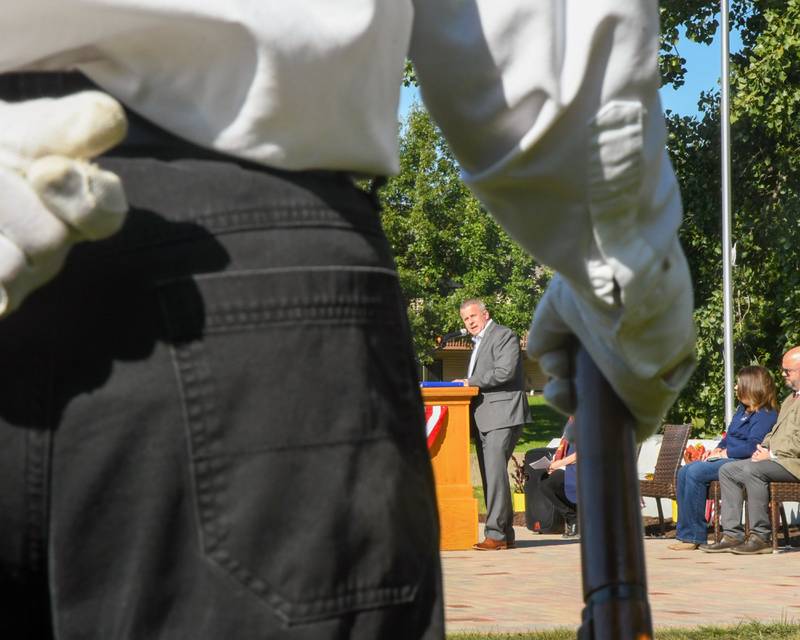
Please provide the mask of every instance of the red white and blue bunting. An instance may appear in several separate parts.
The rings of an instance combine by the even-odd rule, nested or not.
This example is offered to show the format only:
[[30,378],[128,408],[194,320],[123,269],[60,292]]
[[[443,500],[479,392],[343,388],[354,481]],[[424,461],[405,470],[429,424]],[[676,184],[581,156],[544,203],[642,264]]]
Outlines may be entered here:
[[427,443],[428,449],[432,448],[439,438],[448,410],[447,406],[441,405],[425,405],[426,431]]

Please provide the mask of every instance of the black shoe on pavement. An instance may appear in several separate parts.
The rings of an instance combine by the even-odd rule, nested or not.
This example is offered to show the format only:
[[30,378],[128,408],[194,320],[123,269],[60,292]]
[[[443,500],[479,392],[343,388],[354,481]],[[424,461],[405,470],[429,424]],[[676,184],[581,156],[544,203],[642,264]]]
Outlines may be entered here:
[[757,534],[751,533],[746,541],[742,544],[732,549],[732,553],[745,555],[750,554],[766,554],[772,552],[772,548],[771,543],[766,541]]
[[711,553],[728,552],[732,551],[735,548],[744,544],[744,541],[724,534],[722,538],[718,543],[700,545],[699,548],[703,551]]

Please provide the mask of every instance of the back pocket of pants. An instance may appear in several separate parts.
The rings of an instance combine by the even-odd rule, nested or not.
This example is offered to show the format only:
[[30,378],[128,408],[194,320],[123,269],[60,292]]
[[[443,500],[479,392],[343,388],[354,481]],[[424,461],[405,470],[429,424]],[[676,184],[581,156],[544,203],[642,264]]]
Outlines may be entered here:
[[420,405],[410,358],[396,277],[380,270],[314,269],[236,273],[187,279],[162,286],[160,292],[183,396],[201,545],[206,557],[263,599],[287,625],[338,617],[344,613],[413,601],[426,567],[438,546],[435,501],[421,422]]

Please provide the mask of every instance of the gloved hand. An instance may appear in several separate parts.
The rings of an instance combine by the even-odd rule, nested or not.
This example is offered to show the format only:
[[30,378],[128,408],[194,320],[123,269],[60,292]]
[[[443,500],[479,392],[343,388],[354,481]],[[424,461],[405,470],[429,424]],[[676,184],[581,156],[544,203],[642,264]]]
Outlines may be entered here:
[[125,137],[127,126],[124,110],[113,98],[97,91],[88,91],[57,99],[41,99],[10,103],[0,102],[0,258],[0,318],[18,307],[28,294],[52,278],[61,268],[71,246],[79,241],[105,238],[118,230],[124,222],[127,204],[121,182],[117,176],[94,165],[88,160],[118,143]]
[[548,402],[566,414],[574,414],[581,399],[575,395],[574,357],[579,340],[635,418],[637,440],[642,441],[654,432],[690,376],[695,366],[694,349],[695,335],[692,317],[692,292],[688,269],[677,240],[670,255],[650,273],[641,299],[610,305],[590,294],[579,295],[559,274],[554,277],[536,309],[529,334],[527,352],[550,378],[543,391]]

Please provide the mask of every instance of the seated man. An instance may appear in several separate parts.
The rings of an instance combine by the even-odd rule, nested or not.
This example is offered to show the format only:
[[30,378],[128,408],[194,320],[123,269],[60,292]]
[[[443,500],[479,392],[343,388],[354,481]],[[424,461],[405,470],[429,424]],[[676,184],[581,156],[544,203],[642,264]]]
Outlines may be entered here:
[[[700,546],[706,552],[731,552],[739,554],[771,553],[770,537],[771,527],[768,511],[769,495],[769,482],[774,481],[800,481],[800,400],[800,347],[793,347],[782,358],[782,373],[787,385],[794,391],[782,404],[777,422],[758,447],[749,460],[742,460],[729,463],[720,469],[719,476],[722,497],[721,518],[724,534],[719,543]],[[743,489],[746,489],[748,514],[750,523],[750,535],[745,539],[741,516],[743,500]]]

